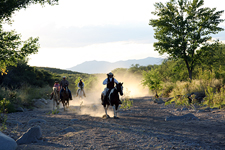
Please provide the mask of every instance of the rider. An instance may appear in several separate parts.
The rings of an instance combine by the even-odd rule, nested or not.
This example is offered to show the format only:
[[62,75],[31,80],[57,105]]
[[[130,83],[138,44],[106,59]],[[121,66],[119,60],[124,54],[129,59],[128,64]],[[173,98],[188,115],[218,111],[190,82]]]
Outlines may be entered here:
[[[57,93],[59,93],[60,89],[60,85],[58,81],[55,81],[54,86],[52,86],[57,88]],[[53,93],[52,91],[50,101],[53,97]]]
[[[62,99],[62,94],[61,94],[63,91],[64,90],[63,87],[67,86],[65,85],[69,86],[69,82],[67,81],[65,76],[63,76],[63,79],[60,83],[60,89],[61,87],[60,94],[60,99]],[[68,88],[69,96],[70,100],[72,100],[72,97],[71,92]]]
[[[112,76],[114,76],[113,73],[112,74],[111,72],[107,74],[107,78],[103,81],[103,85],[107,85],[108,86],[104,89],[103,93],[104,99],[102,102],[102,105],[104,105],[110,92],[114,87],[115,83],[118,84],[118,81]],[[119,99],[119,104],[123,104],[122,103]]]
[[85,97],[86,97],[86,95],[84,91],[84,84],[81,78],[78,84],[79,90],[78,88],[76,96],[78,96],[78,91],[81,90],[82,90]]

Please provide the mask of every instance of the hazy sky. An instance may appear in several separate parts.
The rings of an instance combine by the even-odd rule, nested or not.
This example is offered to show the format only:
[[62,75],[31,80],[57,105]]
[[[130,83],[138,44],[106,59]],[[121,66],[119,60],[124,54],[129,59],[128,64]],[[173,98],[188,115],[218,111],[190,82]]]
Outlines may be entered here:
[[[25,40],[31,37],[39,37],[40,48],[38,54],[32,55],[30,57],[29,64],[32,66],[41,66],[59,68],[63,69],[72,67],[83,62],[93,60],[114,62],[122,60],[135,59],[140,59],[148,57],[163,57],[158,54],[158,52],[154,51],[153,44],[156,40],[154,38],[154,32],[152,27],[148,25],[150,19],[155,17],[150,13],[155,10],[153,4],[156,2],[166,2],[169,0],[115,0],[111,1],[107,0],[59,0],[59,5],[53,6],[44,5],[45,7],[38,5],[32,5],[25,10],[21,10],[14,15],[12,26],[4,26],[6,30],[14,29],[22,35],[22,39]],[[216,7],[218,11],[223,9],[224,0],[205,0],[205,6],[212,8]],[[224,31],[212,37],[218,38],[223,41],[225,41],[225,33]],[[223,14],[222,18],[225,19],[225,15]],[[225,22],[221,26],[225,27]]]

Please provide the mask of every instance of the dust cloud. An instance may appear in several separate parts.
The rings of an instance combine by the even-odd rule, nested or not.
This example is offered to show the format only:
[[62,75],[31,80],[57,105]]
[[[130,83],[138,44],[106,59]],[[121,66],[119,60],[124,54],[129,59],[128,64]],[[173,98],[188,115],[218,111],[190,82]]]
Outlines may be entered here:
[[[73,95],[73,100],[69,101],[70,106],[68,110],[67,111],[75,112],[76,113],[80,115],[89,115],[95,117],[102,117],[105,113],[104,107],[101,104],[101,94],[106,86],[102,84],[103,80],[107,77],[105,74],[98,74],[97,76],[96,74],[97,79],[95,83],[92,86],[91,90],[87,91],[85,90],[85,86],[84,88],[86,95],[87,96],[82,99],[76,97],[76,93],[72,93]],[[119,82],[123,82],[123,89],[124,95],[119,97],[123,99],[126,97],[131,98],[149,96],[149,91],[146,87],[145,89],[141,84],[142,77],[140,76],[135,76],[131,74],[121,75],[114,74],[114,78]],[[109,107],[107,112],[109,116],[113,117],[113,111],[112,107]],[[60,104],[60,108],[62,108],[62,104]]]
[[[101,104],[101,94],[104,89],[106,86],[102,84],[103,80],[107,77],[105,74],[98,74],[100,75],[96,75],[97,79],[90,91],[85,91],[86,95],[83,99],[79,99],[76,95],[73,95],[73,99],[70,103],[70,107],[75,108],[73,109],[80,110],[76,112],[81,115],[88,115],[96,117],[102,117],[105,113],[104,107]],[[115,79],[119,80],[117,81],[119,82],[123,82],[123,84],[124,90],[123,88],[124,95],[119,97],[123,99],[126,97],[131,98],[149,96],[149,91],[148,89],[143,87],[141,84],[142,77],[140,76],[135,76],[131,74],[121,75],[116,75],[115,73]],[[113,116],[113,111],[112,107],[109,107],[107,112],[109,116]]]

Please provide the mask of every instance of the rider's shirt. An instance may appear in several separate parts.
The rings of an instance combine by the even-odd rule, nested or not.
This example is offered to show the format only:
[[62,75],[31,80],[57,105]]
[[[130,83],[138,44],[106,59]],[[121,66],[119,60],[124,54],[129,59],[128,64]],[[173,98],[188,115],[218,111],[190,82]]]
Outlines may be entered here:
[[113,88],[114,87],[114,83],[117,83],[118,85],[118,81],[114,78],[107,78],[103,81],[103,85],[106,85],[107,83],[107,88]]
[[60,84],[56,83],[58,84],[54,84],[54,87],[56,87],[58,92],[59,90],[60,92]]
[[64,87],[67,83],[67,86],[69,86],[69,82],[67,80],[63,80],[60,82],[60,86]]
[[83,88],[84,87],[84,83],[83,82],[79,82],[78,85],[78,87]]

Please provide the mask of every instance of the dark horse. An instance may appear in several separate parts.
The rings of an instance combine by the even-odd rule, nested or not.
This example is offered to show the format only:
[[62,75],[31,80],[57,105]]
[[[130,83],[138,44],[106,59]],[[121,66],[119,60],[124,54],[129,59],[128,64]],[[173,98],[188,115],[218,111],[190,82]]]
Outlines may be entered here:
[[[110,105],[113,107],[114,113],[114,118],[117,119],[120,117],[117,117],[117,112],[119,104],[119,92],[122,97],[123,93],[123,83],[118,83],[110,92],[107,99],[106,103],[103,105],[105,110],[105,116],[104,114],[103,118],[109,118],[109,115],[107,114],[107,110]],[[103,94],[101,97],[101,98],[103,102],[104,97]]]
[[69,96],[68,85],[65,85],[63,88],[63,90],[61,94],[62,94],[62,98],[61,101],[63,105],[64,109],[65,112],[65,107],[67,107],[68,109],[69,105]]

